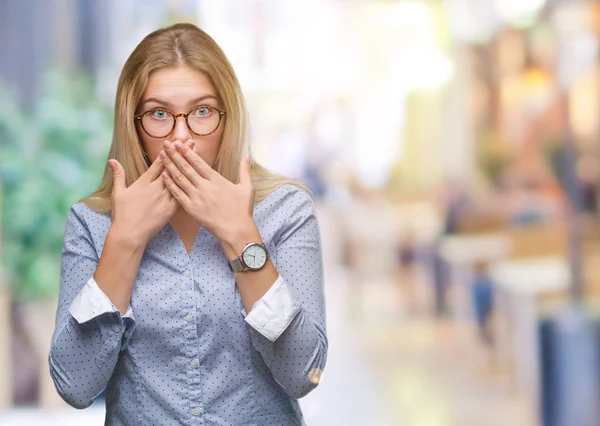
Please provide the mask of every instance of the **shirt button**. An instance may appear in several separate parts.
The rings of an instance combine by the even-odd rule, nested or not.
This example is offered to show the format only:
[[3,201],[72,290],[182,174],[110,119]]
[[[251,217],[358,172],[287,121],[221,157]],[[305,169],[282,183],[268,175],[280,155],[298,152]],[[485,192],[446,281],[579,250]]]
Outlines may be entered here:
[[200,408],[196,407],[197,408],[194,408],[192,412],[194,416],[198,416],[202,413],[201,412]]
[[112,330],[116,333],[120,332],[121,329],[119,325],[114,325],[112,328]]
[[194,319],[193,315],[191,313],[187,313],[186,317],[185,315],[185,320],[188,322],[192,322]]
[[198,365],[196,360],[194,360],[190,361],[190,364],[189,364],[192,369],[195,369],[197,366]]
[[184,271],[184,275],[185,277],[189,277],[191,275],[191,271],[188,269]]
[[127,339],[130,335],[129,331],[125,331],[124,334],[124,335]]

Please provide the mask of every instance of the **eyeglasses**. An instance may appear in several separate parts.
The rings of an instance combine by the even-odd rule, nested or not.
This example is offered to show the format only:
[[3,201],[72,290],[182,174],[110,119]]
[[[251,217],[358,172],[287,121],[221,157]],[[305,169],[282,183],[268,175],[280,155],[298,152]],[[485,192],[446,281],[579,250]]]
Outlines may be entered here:
[[177,118],[184,117],[189,130],[194,134],[198,136],[207,136],[215,132],[218,128],[222,119],[226,112],[210,106],[198,106],[186,114],[180,113],[175,115],[168,111],[158,108],[147,111],[140,115],[136,115],[135,119],[139,121],[143,129],[150,137],[157,138],[163,138],[171,134],[175,127]]

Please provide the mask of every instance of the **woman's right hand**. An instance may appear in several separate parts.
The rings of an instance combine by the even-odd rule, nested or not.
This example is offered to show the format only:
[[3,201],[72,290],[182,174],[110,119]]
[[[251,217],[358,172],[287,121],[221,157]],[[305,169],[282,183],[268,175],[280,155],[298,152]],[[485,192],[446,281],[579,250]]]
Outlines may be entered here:
[[155,235],[171,218],[177,209],[178,204],[167,189],[161,176],[164,166],[159,155],[148,170],[144,173],[131,185],[127,188],[125,171],[120,163],[114,159],[108,160],[113,172],[113,184],[111,217],[112,221],[111,229],[115,229],[126,240],[139,247],[145,246],[151,237]]

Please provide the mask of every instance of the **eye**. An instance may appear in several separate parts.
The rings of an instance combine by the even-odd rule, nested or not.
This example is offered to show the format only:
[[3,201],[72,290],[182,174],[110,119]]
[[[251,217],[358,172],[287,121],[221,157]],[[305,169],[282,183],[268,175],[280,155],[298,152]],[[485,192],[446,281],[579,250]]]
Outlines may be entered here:
[[153,110],[151,114],[152,118],[160,119],[164,119],[168,118],[169,114],[165,111],[163,110]]
[[211,110],[209,107],[205,106],[201,106],[197,108],[196,108],[194,112],[197,117],[206,117],[210,115],[211,114]]

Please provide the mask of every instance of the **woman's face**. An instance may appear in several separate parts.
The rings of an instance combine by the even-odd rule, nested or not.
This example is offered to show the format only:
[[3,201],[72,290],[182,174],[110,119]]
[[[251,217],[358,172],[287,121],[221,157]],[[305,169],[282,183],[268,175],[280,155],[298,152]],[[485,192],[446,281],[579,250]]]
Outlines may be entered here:
[[[222,110],[223,108],[217,93],[209,79],[202,73],[187,67],[161,69],[151,74],[138,108],[138,115],[150,110],[160,110],[169,112],[174,115],[181,113],[185,114],[202,106],[208,106]],[[174,129],[167,137],[155,138],[148,135],[138,122],[138,132],[150,161],[154,161],[162,150],[164,140],[185,142],[190,139],[194,139],[196,152],[212,167],[219,151],[224,124],[224,120],[221,121],[217,130],[208,136],[197,136],[189,130],[184,117],[178,117]],[[154,113],[160,116],[165,116],[161,111]],[[201,114],[205,110],[200,110]]]

